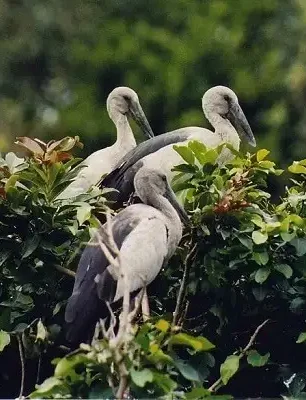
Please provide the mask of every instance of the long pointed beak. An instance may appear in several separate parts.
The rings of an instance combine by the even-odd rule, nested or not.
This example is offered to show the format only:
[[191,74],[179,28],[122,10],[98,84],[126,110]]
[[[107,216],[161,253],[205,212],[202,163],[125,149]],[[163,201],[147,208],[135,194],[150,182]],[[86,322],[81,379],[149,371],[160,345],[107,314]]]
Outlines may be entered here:
[[130,114],[131,116],[143,132],[148,138],[151,138],[155,136],[148,121],[142,108],[139,103],[135,103],[130,105]]
[[239,104],[235,104],[230,107],[227,117],[233,126],[237,131],[240,137],[245,138],[251,146],[255,147],[256,145],[256,140],[254,136],[250,126],[245,115],[242,110]]
[[167,190],[167,191],[164,196],[165,196],[177,212],[181,220],[184,224],[185,225],[190,225],[190,221],[188,215],[182,206],[181,206],[177,200],[175,195],[171,188],[169,187]]

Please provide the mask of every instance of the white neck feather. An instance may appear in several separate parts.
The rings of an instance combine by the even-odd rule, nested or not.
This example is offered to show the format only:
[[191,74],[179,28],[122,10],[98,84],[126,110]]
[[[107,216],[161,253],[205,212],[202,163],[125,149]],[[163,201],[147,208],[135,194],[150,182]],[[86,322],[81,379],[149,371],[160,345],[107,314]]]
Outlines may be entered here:
[[240,143],[240,139],[238,134],[236,130],[232,125],[229,120],[226,119],[220,116],[220,115],[216,113],[211,112],[209,113],[205,113],[208,120],[214,128],[215,129],[215,133],[220,136],[222,142],[230,143],[235,149],[239,150]]
[[132,148],[136,146],[136,142],[134,136],[134,135],[130,126],[127,116],[120,113],[118,113],[115,118],[112,118],[117,130],[117,139],[114,145],[122,150],[126,152],[130,150]]

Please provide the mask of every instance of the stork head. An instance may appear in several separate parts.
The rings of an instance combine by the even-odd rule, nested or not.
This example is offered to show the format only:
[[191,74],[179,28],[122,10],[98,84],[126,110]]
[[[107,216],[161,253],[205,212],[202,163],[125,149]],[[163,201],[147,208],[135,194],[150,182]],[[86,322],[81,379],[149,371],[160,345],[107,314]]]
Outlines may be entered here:
[[209,121],[213,124],[213,116],[217,114],[223,118],[228,120],[235,129],[240,137],[246,139],[250,145],[256,147],[256,141],[249,124],[239,104],[236,94],[229,88],[222,86],[216,86],[206,91],[202,99],[202,105],[205,115]]
[[[158,202],[156,199],[160,196],[166,198],[176,211],[180,218],[185,224],[189,223],[188,215],[182,206],[178,202],[174,193],[169,183],[166,175],[162,172],[158,170],[142,167],[137,172],[134,179],[134,183],[135,189],[137,196],[141,199],[143,203],[156,207]],[[161,213],[164,210],[160,209]]]
[[117,119],[119,115],[126,115],[132,117],[144,133],[148,138],[154,137],[154,134],[140,104],[137,93],[133,90],[127,87],[117,87],[110,93],[107,99],[107,110],[109,114],[111,119],[116,123]]

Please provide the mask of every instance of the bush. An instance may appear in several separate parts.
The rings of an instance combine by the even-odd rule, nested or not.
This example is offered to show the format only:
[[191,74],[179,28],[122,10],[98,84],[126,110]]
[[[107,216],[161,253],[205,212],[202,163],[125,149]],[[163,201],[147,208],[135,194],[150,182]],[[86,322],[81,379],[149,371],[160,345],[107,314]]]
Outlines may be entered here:
[[[104,329],[104,338],[55,360],[55,370],[50,372],[49,359],[55,357],[64,343],[59,331],[62,324],[62,311],[72,287],[71,270],[75,269],[81,243],[88,241],[90,228],[98,226],[97,217],[110,209],[104,194],[96,189],[72,202],[56,201],[55,197],[73,178],[77,170],[72,169],[78,160],[60,161],[67,142],[76,144],[79,140],[65,138],[55,146],[57,155],[45,157],[52,143],[44,147],[43,156],[37,157],[35,152],[24,161],[11,153],[1,162],[1,214],[0,229],[2,243],[0,257],[1,272],[0,345],[3,358],[10,350],[18,363],[18,351],[9,344],[17,343],[25,352],[25,370],[27,375],[28,356],[47,361],[40,369],[40,381],[46,378],[33,392],[34,382],[26,387],[32,398],[111,398],[127,387],[131,396],[138,398],[215,398],[248,397],[305,396],[306,370],[301,347],[306,338],[304,317],[305,303],[306,212],[305,207],[306,161],[294,162],[288,169],[291,175],[282,198],[272,202],[268,183],[270,178],[283,174],[268,157],[269,152],[263,149],[254,154],[235,153],[233,160],[226,165],[215,164],[224,145],[212,150],[197,142],[175,148],[185,162],[174,169],[178,172],[172,184],[190,216],[192,226],[187,229],[175,256],[149,289],[152,318],[145,322],[136,312],[128,319],[123,336]],[[1,363],[2,380],[8,377],[8,384],[12,385],[12,378]],[[16,396],[16,391],[11,388],[7,396]]]

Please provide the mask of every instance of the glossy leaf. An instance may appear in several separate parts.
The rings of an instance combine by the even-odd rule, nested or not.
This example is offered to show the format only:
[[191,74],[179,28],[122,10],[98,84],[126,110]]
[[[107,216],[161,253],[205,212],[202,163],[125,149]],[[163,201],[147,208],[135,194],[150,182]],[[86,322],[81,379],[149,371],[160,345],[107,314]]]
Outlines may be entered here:
[[239,366],[240,360],[238,356],[234,355],[229,355],[226,359],[221,365],[220,370],[220,374],[223,384],[226,385],[231,378],[235,375],[239,368]]
[[146,368],[145,369],[139,370],[132,369],[131,372],[131,378],[132,380],[136,385],[140,387],[144,387],[147,383],[152,382],[154,378],[152,371]]
[[195,161],[195,158],[193,153],[188,147],[182,146],[178,146],[174,145],[173,148],[183,159],[185,161],[189,164],[193,165]]
[[263,158],[266,158],[269,153],[270,155],[270,151],[265,149],[259,149],[261,150],[257,151],[256,156],[257,161],[259,162],[263,160],[265,159]]
[[2,352],[6,346],[10,343],[10,335],[6,332],[2,330],[0,330],[0,352]]
[[306,341],[306,332],[301,332],[299,335],[297,341],[296,339],[296,343],[302,343]]
[[270,356],[270,353],[267,353],[264,355],[263,356],[259,354],[256,350],[250,350],[247,357],[247,362],[254,367],[261,367],[265,365],[268,361]]
[[254,231],[252,234],[252,239],[254,242],[254,243],[258,245],[261,244],[265,243],[268,239],[268,237],[267,233],[264,233],[260,231]]
[[189,335],[185,333],[178,333],[170,338],[169,344],[174,345],[183,345],[188,346],[192,348],[196,351],[207,351],[212,349],[215,348],[215,344],[214,346],[209,340],[204,337],[198,336],[199,337],[194,337]]
[[256,282],[261,284],[266,281],[270,274],[270,272],[271,272],[269,268],[261,268],[257,270],[255,276],[255,280]]

